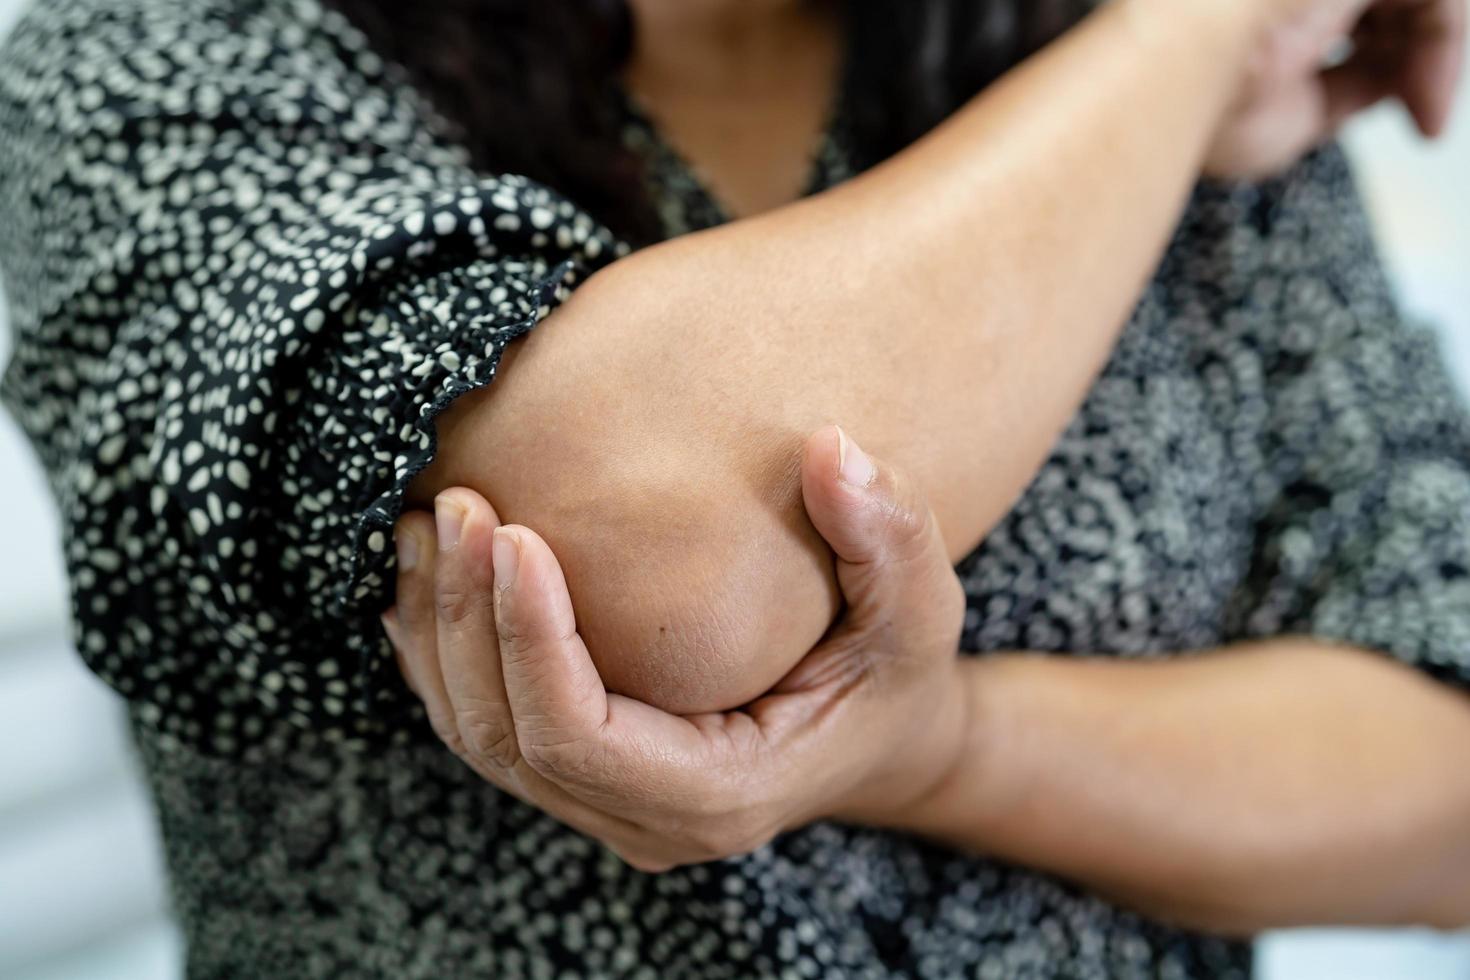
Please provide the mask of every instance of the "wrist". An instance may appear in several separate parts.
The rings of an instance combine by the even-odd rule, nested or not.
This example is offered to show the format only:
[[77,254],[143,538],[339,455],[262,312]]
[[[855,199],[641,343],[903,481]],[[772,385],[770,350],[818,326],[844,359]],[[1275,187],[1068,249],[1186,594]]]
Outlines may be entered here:
[[1020,796],[1024,754],[1022,741],[1015,737],[1019,729],[1015,720],[1020,701],[1019,681],[1024,678],[1024,658],[1007,655],[961,657],[953,687],[961,704],[963,723],[948,765],[919,798],[909,805],[896,825],[901,829],[946,842],[957,842],[972,848],[976,841],[991,837],[987,828],[1000,826]]
[[1278,0],[1115,0],[1115,4],[1122,9],[1133,30],[1146,43],[1186,52],[1192,62],[1204,70],[1207,77],[1205,84],[1213,93],[1209,110],[1212,130],[1221,125],[1251,76],[1255,54],[1268,27]]
[[1249,50],[1251,42],[1266,29],[1277,9],[1281,4],[1281,0],[1133,0],[1148,8],[1148,16],[1156,18],[1175,17],[1197,32],[1202,42],[1218,45],[1221,49],[1239,55]]
[[935,746],[927,760],[931,765],[920,768],[926,775],[914,794],[903,807],[896,822],[905,829],[917,832],[925,814],[932,811],[936,802],[944,798],[955,784],[967,781],[970,777],[977,745],[985,740],[977,730],[978,705],[975,686],[968,682],[966,666],[971,662],[969,657],[957,657],[953,667],[953,673],[944,687],[946,693],[944,709],[935,716],[941,719],[936,728]]
[[[926,701],[914,713],[914,723],[905,734],[883,736],[885,761],[875,769],[870,767],[857,785],[843,792],[834,806],[830,795],[826,806],[810,819],[832,819],[860,825],[921,833],[920,818],[939,789],[960,778],[966,763],[965,757],[973,741],[972,724],[974,704],[969,685],[962,682],[964,658],[958,656],[949,673],[936,687],[940,699]],[[854,747],[848,751],[855,758],[861,751]]]

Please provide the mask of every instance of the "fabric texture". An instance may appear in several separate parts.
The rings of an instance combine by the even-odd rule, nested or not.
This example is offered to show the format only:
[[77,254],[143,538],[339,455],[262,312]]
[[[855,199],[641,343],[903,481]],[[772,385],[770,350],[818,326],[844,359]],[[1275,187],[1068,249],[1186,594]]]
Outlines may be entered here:
[[[875,830],[818,823],[745,857],[652,876],[633,871],[600,846],[485,784],[439,745],[397,675],[376,615],[392,601],[391,527],[407,483],[434,455],[433,416],[458,395],[490,382],[505,344],[543,320],[572,287],[626,248],[557,191],[516,176],[475,173],[445,127],[343,19],[308,0],[49,0],[30,11],[0,51],[0,255],[17,343],[0,392],[36,447],[62,512],[78,649],[89,665],[126,699],[162,828],[192,977],[1240,977],[1250,973],[1249,945],[1154,924],[1057,879]],[[1470,424],[1430,341],[1397,317],[1342,155],[1329,148],[1272,183],[1203,186],[1088,400],[1012,513],[959,568],[969,599],[963,648],[1156,658],[1284,632],[1308,632],[1384,651],[1456,685],[1470,680]],[[646,120],[630,115],[626,139],[647,157],[650,189],[669,235],[721,221],[720,208]],[[852,168],[837,125],[814,160],[813,191],[842,179]]]
[[150,726],[218,751],[262,758],[303,740],[365,740],[401,689],[376,620],[385,591],[392,527],[406,483],[432,458],[433,416],[455,396],[490,381],[503,346],[545,316],[581,277],[614,256],[612,236],[555,192],[518,177],[476,175],[455,147],[434,138],[426,113],[336,16],[310,4],[161,2],[61,3],[35,10],[8,41],[0,89],[6,281],[18,345],[2,389],[50,472],[63,516],[79,648],[97,674],[137,702]]

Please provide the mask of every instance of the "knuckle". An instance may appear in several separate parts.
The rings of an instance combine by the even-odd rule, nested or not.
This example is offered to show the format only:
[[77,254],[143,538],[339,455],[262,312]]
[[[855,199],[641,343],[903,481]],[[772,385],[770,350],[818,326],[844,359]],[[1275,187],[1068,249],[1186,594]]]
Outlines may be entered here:
[[462,742],[467,752],[477,758],[503,769],[513,768],[519,754],[517,738],[512,724],[497,711],[478,711],[468,717],[462,718],[458,727]]
[[428,590],[408,587],[400,581],[395,598],[394,608],[397,622],[399,636],[405,644],[411,643],[433,627],[433,611]]
[[687,836],[689,841],[701,856],[701,860],[717,860],[745,854],[758,849],[770,836],[763,822],[744,814],[731,814],[714,821],[700,821],[690,827]]
[[469,759],[471,754],[457,726],[450,721],[436,717],[431,717],[431,726],[438,738],[454,754],[462,759]]
[[884,538],[887,550],[892,558],[905,562],[924,557],[933,543],[929,508],[923,500],[909,499],[911,495],[905,494],[885,509]]
[[438,587],[435,591],[434,601],[437,614],[440,620],[451,624],[461,622],[476,610],[479,599],[473,591],[451,587]]
[[495,618],[495,626],[502,654],[511,657],[524,657],[533,645],[531,635],[518,623],[509,609],[503,606]]
[[423,593],[414,594],[400,585],[398,590],[396,608],[400,631],[405,638],[414,637],[424,630],[426,623],[431,624],[433,619],[429,613],[427,600]]
[[592,746],[583,739],[558,737],[549,733],[526,732],[520,734],[516,742],[519,753],[531,768],[547,778],[562,780],[576,779],[586,773],[591,766]]
[[900,499],[890,507],[888,514],[888,529],[890,538],[896,542],[907,542],[917,540],[922,543],[927,529],[928,517],[928,508],[920,501]]
[[400,572],[395,599],[395,607],[400,626],[407,632],[415,632],[423,626],[424,621],[431,619],[431,604],[429,600],[429,590],[425,583],[410,577],[418,574]]
[[508,770],[513,767],[519,754],[516,748],[516,728],[512,719],[509,706],[488,698],[466,698],[459,708],[456,720],[464,750],[478,760]]

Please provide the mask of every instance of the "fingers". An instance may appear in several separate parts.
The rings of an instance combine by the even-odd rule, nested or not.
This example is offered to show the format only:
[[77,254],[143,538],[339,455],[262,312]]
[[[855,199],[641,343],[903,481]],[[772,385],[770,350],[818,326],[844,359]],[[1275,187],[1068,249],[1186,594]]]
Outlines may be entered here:
[[434,731],[442,739],[458,737],[453,712],[439,664],[434,607],[434,572],[437,555],[434,522],[428,514],[421,511],[410,511],[400,518],[395,528],[395,541],[398,557],[396,604],[382,619],[394,647],[401,670],[409,686],[423,703]]
[[[507,553],[496,513],[484,498],[465,487],[443,491],[434,501],[439,554],[434,574],[437,645],[444,686],[453,712],[455,732],[445,741],[483,776],[580,831],[608,842],[638,840],[637,828],[614,813],[603,813],[579,800],[554,779],[574,754],[579,761],[589,758],[591,741],[571,741],[571,727],[563,723],[563,677],[556,669],[540,670],[542,661],[555,667],[563,654],[550,638],[572,628],[570,603],[557,561],[541,540],[521,527],[509,541],[517,545],[525,535],[535,539],[541,549],[523,562],[518,554]],[[502,648],[511,648],[509,676],[502,672]],[[590,671],[596,697],[605,697],[596,670]],[[497,606],[509,614],[504,627],[497,620]],[[587,655],[573,629],[568,636]],[[509,591],[519,603],[498,598]]]
[[[558,723],[541,724],[540,718],[560,719],[565,677],[555,670],[543,674],[535,668],[544,652],[556,663],[557,648],[548,641],[573,622],[565,585],[553,556],[534,534],[531,558],[518,573],[519,553],[501,556],[500,590],[513,596],[506,610],[519,614],[509,631],[525,657],[512,672],[526,706],[512,704],[500,671],[499,640],[492,610],[497,583],[493,557],[498,519],[490,504],[472,491],[459,487],[436,498],[436,519],[418,511],[405,514],[394,531],[400,557],[397,605],[382,618],[407,681],[424,702],[438,737],[485,779],[588,835],[603,841],[641,868],[657,871],[670,865],[657,857],[666,851],[665,840],[619,815],[615,806],[606,812],[578,798],[530,764],[535,759],[547,770],[564,767],[570,746],[545,741],[532,743],[531,759],[520,752],[517,712],[525,711],[528,730],[549,735]],[[600,795],[620,804],[630,781],[617,766],[605,771],[579,773],[584,784],[607,783]],[[574,704],[606,704],[600,681],[588,658],[579,682],[593,687],[583,691]],[[638,704],[664,726],[688,724]],[[674,741],[662,734],[655,739],[663,750]],[[518,547],[521,538],[513,534],[507,542]]]
[[680,854],[679,863],[729,855],[725,845],[746,840],[738,821],[726,820],[714,831],[684,825],[671,832],[662,815],[669,810],[693,814],[703,807],[725,814],[732,809],[719,790],[739,786],[738,780],[713,781],[711,771],[751,734],[738,719],[724,726],[722,744],[732,751],[717,757],[698,725],[632,699],[608,695],[576,626],[572,602],[561,567],[545,541],[527,527],[509,526],[495,530],[493,548],[495,611],[503,680],[514,717],[517,747],[535,777],[528,785],[536,803],[573,826],[593,832],[638,867],[655,870],[671,866],[656,855]]
[[1355,53],[1349,63],[1365,81],[1372,77],[1384,87],[1384,93],[1399,97],[1423,135],[1430,138],[1439,135],[1448,123],[1463,66],[1466,25],[1465,0],[1382,0],[1367,11],[1353,35]]
[[534,532],[524,527],[506,526],[495,531],[493,549],[495,608],[502,671],[509,701],[513,705],[520,748],[533,767],[554,773],[581,769],[593,751],[608,714],[608,700],[603,684],[577,628],[571,599],[561,568],[547,544]]
[[[439,686],[445,691],[452,721],[441,738],[468,761],[512,784],[521,795],[546,806],[546,785],[524,766],[536,769],[543,756],[556,756],[572,727],[564,702],[567,690],[564,674],[555,668],[566,659],[562,644],[575,644],[591,673],[579,681],[577,707],[606,696],[574,629],[569,597],[556,560],[539,537],[523,528],[501,530],[495,511],[483,497],[468,488],[450,488],[436,497],[437,563],[432,571],[434,647],[438,653]],[[522,537],[533,539],[535,546],[524,564],[520,559]],[[501,668],[510,663],[509,677]],[[504,615],[498,622],[497,605]]]
[[1450,117],[1465,55],[1466,7],[1464,0],[1433,0],[1418,5],[1413,32],[1414,42],[1401,82],[1401,98],[1425,137],[1437,137],[1444,129]]
[[808,442],[802,470],[803,495],[810,520],[836,553],[839,583],[849,606],[848,620],[860,628],[876,617],[892,623],[895,629],[956,631],[963,612],[963,594],[951,568],[937,523],[916,484],[887,465],[869,458],[839,427],[831,426],[816,433]]
[[434,499],[438,557],[434,578],[437,650],[444,682],[454,712],[456,731],[446,742],[461,755],[466,753],[504,771],[512,770],[517,758],[515,729],[500,670],[493,608],[492,535],[500,520],[487,501],[470,489],[458,487],[443,491]]
[[1394,79],[1360,58],[1352,58],[1342,64],[1322,72],[1319,77],[1322,100],[1318,130],[1314,143],[1319,143],[1332,138],[1349,119],[1374,105],[1394,92]]
[[[497,530],[494,551],[496,611],[503,675],[515,719],[519,749],[534,772],[597,813],[599,825],[637,846],[627,854],[681,854],[680,862],[729,856],[761,836],[744,822],[740,809],[751,797],[746,780],[760,756],[761,740],[754,721],[740,713],[683,718],[630,698],[608,694],[576,626],[572,602],[561,568],[544,540],[526,527],[510,526]],[[694,814],[719,814],[713,823],[694,818]],[[559,815],[576,812],[569,807],[548,808]],[[671,826],[668,813],[686,815]]]
[[719,728],[717,743],[731,750],[724,754],[710,752],[711,737],[700,725],[633,699],[608,694],[576,626],[573,606],[560,565],[544,539],[526,527],[506,526],[494,532],[495,613],[504,682],[515,720],[517,745],[532,770],[591,805],[626,828],[628,818],[657,813],[671,806],[720,808],[724,801],[712,787],[739,787],[740,779],[729,776],[717,785],[710,777],[721,759],[735,758],[735,747],[750,747],[758,740],[740,717],[711,716],[702,720]]

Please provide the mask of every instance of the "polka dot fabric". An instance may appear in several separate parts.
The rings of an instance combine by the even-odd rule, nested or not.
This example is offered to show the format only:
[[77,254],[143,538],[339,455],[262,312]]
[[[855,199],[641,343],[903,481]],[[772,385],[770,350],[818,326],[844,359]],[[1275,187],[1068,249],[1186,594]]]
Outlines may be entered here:
[[[623,247],[565,198],[524,178],[475,173],[445,127],[341,18],[306,0],[49,0],[30,11],[0,52],[0,255],[17,343],[0,392],[35,444],[63,515],[79,650],[124,697],[157,806],[191,977],[732,977],[1231,978],[1250,974],[1249,945],[1158,925],[1047,876],[872,830],[818,823],[744,858],[649,876],[630,870],[598,845],[484,784],[436,743],[395,671],[375,615],[391,601],[391,528],[406,482],[433,456],[433,416],[459,394],[491,381],[501,351]],[[1429,340],[1397,319],[1341,154],[1329,148],[1269,184],[1202,187],[1101,378],[1016,508],[959,570],[969,598],[963,649],[1156,657],[1284,632],[1309,632],[1382,650],[1455,685],[1470,681],[1470,426]],[[719,208],[646,120],[630,117],[626,139],[649,160],[649,185],[669,235],[721,221]],[[839,123],[814,162],[814,190],[851,172]]]
[[65,524],[79,647],[94,671],[136,702],[145,724],[211,750],[257,759],[304,741],[363,741],[402,690],[375,619],[383,604],[393,525],[406,482],[432,458],[433,416],[457,395],[490,381],[503,346],[542,319],[580,278],[617,251],[609,234],[556,193],[515,176],[487,177],[469,171],[455,147],[434,139],[419,107],[335,16],[308,4],[189,3],[48,3],[25,19],[7,46],[0,86],[6,277],[18,347],[3,392],[52,474]]

